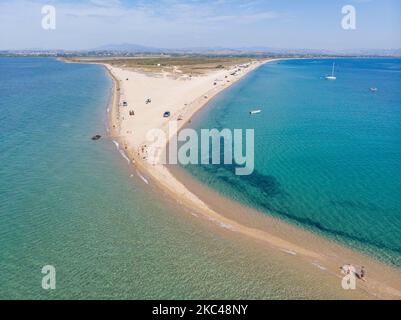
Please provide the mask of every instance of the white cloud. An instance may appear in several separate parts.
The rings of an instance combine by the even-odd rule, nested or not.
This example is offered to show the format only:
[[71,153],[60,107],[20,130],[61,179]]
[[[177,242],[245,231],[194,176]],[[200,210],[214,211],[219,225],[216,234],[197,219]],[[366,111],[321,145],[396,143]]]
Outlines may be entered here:
[[96,6],[105,7],[114,7],[121,6],[121,2],[118,0],[90,0],[90,3]]

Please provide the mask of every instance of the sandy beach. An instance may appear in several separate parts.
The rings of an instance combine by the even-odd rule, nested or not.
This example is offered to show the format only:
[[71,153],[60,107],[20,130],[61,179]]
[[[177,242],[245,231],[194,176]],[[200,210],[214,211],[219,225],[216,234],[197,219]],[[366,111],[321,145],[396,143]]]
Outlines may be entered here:
[[[381,263],[369,257],[305,231],[218,196],[200,184],[162,164],[151,163],[147,161],[148,144],[146,135],[149,130],[157,128],[167,132],[169,121],[178,120],[179,129],[187,125],[193,115],[218,94],[270,60],[253,62],[247,67],[234,66],[230,69],[213,70],[203,75],[190,76],[179,72],[170,73],[150,74],[104,64],[113,79],[114,85],[112,106],[109,110],[111,137],[118,145],[126,160],[134,165],[144,183],[154,185],[168,194],[190,212],[203,217],[203,223],[217,225],[220,232],[230,237],[241,237],[255,245],[266,246],[280,254],[289,256],[293,264],[307,272],[322,273],[340,287],[342,276],[338,268],[348,262],[356,266],[365,266],[369,272],[367,282],[358,281],[358,289],[353,292],[344,290],[344,298],[366,298],[401,299],[401,271]],[[162,116],[167,110],[172,114],[168,119]]]

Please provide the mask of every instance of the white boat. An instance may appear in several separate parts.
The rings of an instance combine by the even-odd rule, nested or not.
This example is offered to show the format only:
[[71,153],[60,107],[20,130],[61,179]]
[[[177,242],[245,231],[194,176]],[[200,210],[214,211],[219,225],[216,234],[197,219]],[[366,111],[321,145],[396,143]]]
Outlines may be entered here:
[[259,108],[258,110],[254,110],[250,111],[251,116],[252,115],[261,113],[261,111]]
[[326,76],[325,79],[328,80],[336,80],[336,77],[334,71],[335,73],[335,63],[333,63],[332,72],[333,73],[329,76]]
[[370,91],[373,92],[377,92],[378,90],[378,88],[374,87],[370,88]]

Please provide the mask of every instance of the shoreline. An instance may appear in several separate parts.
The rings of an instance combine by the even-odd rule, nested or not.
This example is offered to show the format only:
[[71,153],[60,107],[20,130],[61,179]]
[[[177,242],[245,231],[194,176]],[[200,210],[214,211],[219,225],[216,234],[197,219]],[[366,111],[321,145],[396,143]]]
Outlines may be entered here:
[[[120,151],[129,157],[128,161],[136,167],[138,176],[149,185],[149,180],[174,200],[195,214],[200,215],[208,221],[221,226],[224,232],[236,234],[264,245],[268,245],[281,253],[296,257],[303,261],[313,265],[318,269],[328,272],[334,277],[341,279],[338,267],[350,261],[367,266],[369,271],[369,282],[360,284],[361,289],[376,298],[401,299],[401,274],[398,270],[384,264],[364,255],[306,231],[275,218],[266,216],[258,216],[257,211],[250,208],[246,208],[237,203],[233,204],[230,200],[215,195],[215,203],[224,202],[237,209],[240,214],[231,215],[224,210],[224,206],[210,205],[210,198],[200,196],[205,190],[194,182],[163,165],[152,165],[141,158],[141,154],[136,150],[141,144],[134,145],[121,133],[124,117],[120,111],[120,103],[122,98],[121,91],[124,84],[123,79],[119,79],[110,65],[102,64],[106,69],[113,82],[113,88],[109,113],[110,135],[112,139],[118,142]],[[274,60],[270,60],[259,64],[229,84],[211,92],[204,93],[194,101],[193,106],[185,115],[179,129],[185,126],[191,118],[209,102],[214,97],[264,64]],[[330,248],[334,255],[341,256],[335,259],[320,252]],[[312,239],[318,242],[317,246],[311,246],[306,243]],[[288,231],[297,236],[286,237]],[[250,223],[251,216],[257,223]],[[383,276],[382,269],[386,270],[386,276]],[[209,95],[207,99],[203,99],[205,94]],[[342,259],[341,257],[346,257],[351,260]],[[175,113],[171,118],[178,117]],[[272,231],[271,223],[274,227]]]

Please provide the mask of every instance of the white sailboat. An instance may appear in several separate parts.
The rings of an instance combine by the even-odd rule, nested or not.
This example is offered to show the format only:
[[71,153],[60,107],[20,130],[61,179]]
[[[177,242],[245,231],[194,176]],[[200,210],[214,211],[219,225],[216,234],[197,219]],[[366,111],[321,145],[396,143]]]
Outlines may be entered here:
[[336,80],[336,77],[334,73],[335,69],[335,63],[333,63],[332,72],[333,73],[329,76],[326,76],[325,79],[328,80]]

